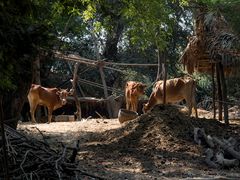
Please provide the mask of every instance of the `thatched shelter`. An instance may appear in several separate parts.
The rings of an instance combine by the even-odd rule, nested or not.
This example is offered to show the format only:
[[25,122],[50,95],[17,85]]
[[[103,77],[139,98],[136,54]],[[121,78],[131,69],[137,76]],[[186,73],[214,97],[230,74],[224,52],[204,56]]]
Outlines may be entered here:
[[[218,86],[219,110],[219,117],[221,120],[222,106],[221,102],[227,102],[227,90],[225,82],[225,76],[230,76],[237,75],[239,71],[240,65],[240,42],[238,38],[230,27],[225,19],[220,12],[211,13],[207,12],[207,8],[203,6],[198,8],[196,12],[195,31],[195,35],[188,38],[188,44],[180,58],[180,61],[191,75],[194,72],[196,72],[212,74],[213,84],[214,87],[214,78],[216,73],[217,84]],[[225,123],[228,124],[227,103],[224,103],[224,115]],[[213,101],[215,97],[215,87],[213,88]]]

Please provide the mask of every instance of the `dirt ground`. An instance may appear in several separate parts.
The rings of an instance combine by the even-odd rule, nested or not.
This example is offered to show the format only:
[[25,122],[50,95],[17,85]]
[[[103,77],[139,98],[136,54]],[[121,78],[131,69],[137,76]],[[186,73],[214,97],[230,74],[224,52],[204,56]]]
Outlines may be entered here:
[[209,168],[204,161],[204,152],[207,148],[195,143],[193,137],[193,128],[196,127],[204,128],[207,134],[214,135],[220,138],[226,138],[233,137],[239,140],[240,128],[240,120],[230,120],[230,126],[226,127],[223,123],[210,119],[213,113],[199,109],[199,119],[186,117],[178,108],[170,106],[164,107],[158,106],[151,112],[140,116],[136,119],[126,123],[120,124],[117,119],[85,119],[79,122],[54,122],[50,124],[43,124],[19,123],[18,130],[38,139],[45,141],[50,144],[53,148],[61,151],[63,145],[70,147],[74,147],[79,139],[80,146],[77,158],[80,168],[89,173],[104,179],[187,179],[239,179],[240,175],[240,166],[234,168],[222,169],[217,169]]

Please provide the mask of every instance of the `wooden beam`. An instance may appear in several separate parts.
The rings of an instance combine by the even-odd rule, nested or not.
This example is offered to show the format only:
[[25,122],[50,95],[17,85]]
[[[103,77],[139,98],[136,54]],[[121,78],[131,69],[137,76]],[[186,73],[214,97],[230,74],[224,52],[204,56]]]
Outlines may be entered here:
[[[89,65],[94,66],[99,66],[97,65],[98,61],[85,58],[81,57],[77,55],[66,55],[61,53],[57,51],[53,51],[55,57],[61,59],[72,61],[73,61]],[[146,67],[153,66],[157,67],[159,65],[157,64],[148,64],[144,63],[146,64],[130,63],[122,63],[106,62],[105,60],[105,69],[107,65],[125,66]]]

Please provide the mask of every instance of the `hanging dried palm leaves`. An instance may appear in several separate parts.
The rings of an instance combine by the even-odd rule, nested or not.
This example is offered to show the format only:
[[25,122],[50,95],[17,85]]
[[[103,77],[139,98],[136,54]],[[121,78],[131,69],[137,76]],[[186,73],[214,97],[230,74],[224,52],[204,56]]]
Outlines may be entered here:
[[201,10],[201,12],[196,19],[196,24],[195,35],[188,39],[189,40],[188,44],[180,58],[180,62],[187,68],[188,73],[192,74],[195,71],[206,73],[211,73],[211,63],[221,62],[224,68],[225,74],[232,74],[238,72],[237,70],[240,66],[240,53],[239,40],[237,36],[233,33],[224,17],[218,12],[215,13],[211,12],[205,12]]

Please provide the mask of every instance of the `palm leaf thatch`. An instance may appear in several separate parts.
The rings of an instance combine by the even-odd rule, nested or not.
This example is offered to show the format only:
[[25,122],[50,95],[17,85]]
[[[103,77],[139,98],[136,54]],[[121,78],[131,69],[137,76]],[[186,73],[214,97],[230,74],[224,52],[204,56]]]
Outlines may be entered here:
[[238,37],[233,33],[224,17],[218,12],[210,12],[208,13],[200,12],[196,20],[196,24],[195,35],[189,38],[188,37],[189,42],[182,55],[180,58],[180,62],[187,68],[188,73],[192,74],[194,71],[206,73],[211,73],[211,65],[215,63],[221,62],[224,68],[224,72],[228,75],[232,75],[237,74],[238,70],[240,67],[240,48],[239,46],[240,42]]

